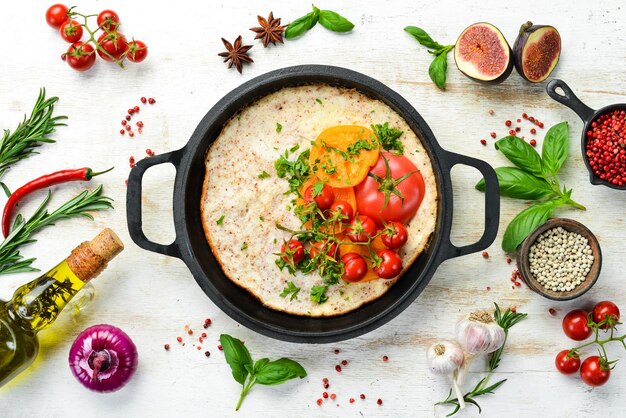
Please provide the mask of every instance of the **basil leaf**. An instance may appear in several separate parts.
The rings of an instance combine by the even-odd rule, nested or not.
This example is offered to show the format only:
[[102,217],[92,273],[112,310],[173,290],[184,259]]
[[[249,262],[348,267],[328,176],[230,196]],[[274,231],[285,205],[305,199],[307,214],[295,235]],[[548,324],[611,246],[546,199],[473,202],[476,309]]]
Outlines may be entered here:
[[262,366],[257,372],[255,377],[257,383],[264,385],[278,385],[296,377],[303,378],[307,376],[305,369],[296,361],[286,358],[282,358],[277,360],[269,362]]
[[319,14],[319,23],[325,28],[335,32],[349,32],[354,28],[354,24],[347,19],[335,12],[328,10],[321,10]]
[[448,50],[444,50],[436,56],[432,62],[429,67],[429,76],[436,86],[442,90],[445,90],[446,75],[447,67],[447,54]]
[[568,122],[562,122],[551,127],[546,134],[544,140],[542,148],[542,158],[544,169],[548,172],[555,176],[566,160],[569,152],[569,141]]
[[254,363],[253,371],[252,374],[255,375],[259,372],[260,369],[264,367],[268,362],[269,364],[269,359],[267,358],[263,358],[258,360]]
[[[532,175],[516,167],[500,167],[495,169],[499,183],[500,195],[518,199],[535,200],[546,197],[554,193],[553,189],[547,181]],[[485,191],[485,182],[482,178],[475,186],[478,191]]]
[[418,27],[412,26],[408,26],[403,29],[411,35],[422,45],[428,48],[435,50],[443,50],[443,46],[435,41],[422,29]]
[[538,177],[544,177],[544,173],[541,158],[534,148],[523,140],[515,136],[508,136],[499,140],[495,144],[495,148],[500,151],[514,164],[521,169]]
[[561,199],[556,199],[534,204],[518,214],[508,225],[503,237],[502,246],[503,250],[509,253],[514,252],[517,248],[534,229],[549,219],[555,208],[561,204]]
[[302,35],[315,26],[318,21],[320,10],[313,5],[313,11],[309,13],[304,16],[297,19],[289,24],[286,29],[284,34],[286,39],[292,39],[298,37]]
[[226,334],[222,334],[220,337],[220,343],[223,349],[225,358],[231,369],[233,377],[236,381],[243,385],[248,375],[248,371],[246,366],[251,367],[252,365],[252,359],[248,350],[241,341]]

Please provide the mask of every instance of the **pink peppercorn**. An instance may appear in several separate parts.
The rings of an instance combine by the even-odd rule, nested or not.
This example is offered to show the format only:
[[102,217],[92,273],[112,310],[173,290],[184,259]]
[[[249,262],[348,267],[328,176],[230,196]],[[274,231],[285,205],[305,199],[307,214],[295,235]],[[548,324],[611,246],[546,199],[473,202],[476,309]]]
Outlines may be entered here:
[[360,394],[360,399],[364,400],[365,399],[365,395],[364,394]]
[[341,372],[342,370],[341,366],[340,365],[336,365],[335,368],[335,369],[337,372]]
[[383,403],[382,399],[379,398],[377,401],[378,406],[379,405],[382,405]]
[[328,398],[329,396],[330,395],[326,392],[323,392],[322,397],[324,398]]
[[332,400],[336,399],[336,394],[332,393],[331,395],[330,393],[330,399]]
[[147,100],[146,97],[141,97],[140,100],[143,104],[145,104]]
[[534,147],[535,145],[536,147],[537,141],[535,139],[531,139],[530,141],[530,145]]
[[154,98],[149,98],[148,101],[149,104],[154,104],[156,102]]
[[495,139],[496,137],[496,132],[492,132],[491,131],[490,136]]
[[481,139],[480,142],[483,146],[486,146],[487,142],[485,139]]
[[316,401],[316,402],[318,406],[321,406],[323,404],[323,400],[321,398]]
[[510,120],[506,120],[505,123],[506,126],[509,127],[513,124],[512,123]]
[[348,363],[348,361],[346,360],[342,360],[341,364],[344,366],[346,366]]

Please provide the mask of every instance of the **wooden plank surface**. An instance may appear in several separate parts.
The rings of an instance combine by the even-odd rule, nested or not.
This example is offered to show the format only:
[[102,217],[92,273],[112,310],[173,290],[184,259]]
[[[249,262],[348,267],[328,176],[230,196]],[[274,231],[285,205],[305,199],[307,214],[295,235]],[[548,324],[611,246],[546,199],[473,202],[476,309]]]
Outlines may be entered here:
[[[38,257],[36,265],[45,270],[64,257],[76,244],[95,235],[105,225],[117,230],[127,247],[95,283],[97,298],[74,323],[65,314],[51,330],[41,334],[42,352],[34,367],[0,390],[0,415],[13,417],[196,416],[280,417],[315,416],[421,417],[446,415],[432,405],[445,397],[450,383],[427,373],[424,350],[439,338],[451,338],[456,318],[476,308],[514,305],[530,318],[514,328],[503,360],[495,377],[509,379],[495,394],[482,400],[483,417],[524,416],[574,417],[623,415],[626,371],[619,362],[608,385],[591,390],[576,378],[563,377],[553,369],[554,354],[572,344],[561,332],[561,317],[570,309],[608,298],[626,308],[623,278],[626,193],[589,185],[580,152],[579,137],[583,125],[574,113],[548,98],[542,85],[528,85],[515,72],[504,84],[492,87],[475,84],[460,74],[449,56],[448,92],[437,91],[428,78],[429,54],[401,29],[408,24],[424,27],[441,43],[452,43],[467,24],[486,20],[498,26],[512,44],[520,24],[527,19],[556,26],[563,37],[563,56],[553,76],[564,79],[589,106],[596,108],[615,102],[626,102],[626,12],[621,2],[530,1],[525,3],[440,1],[433,3],[400,1],[318,2],[317,7],[337,10],[357,24],[352,34],[338,35],[317,27],[301,39],[267,50],[255,41],[252,56],[256,63],[245,67],[243,76],[227,70],[216,54],[222,51],[220,36],[232,40],[241,33],[251,43],[257,14],[267,15],[271,9],[286,22],[308,12],[309,2],[274,1],[271,7],[258,2],[190,1],[170,6],[158,2],[113,0],[105,2],[78,1],[82,11],[95,12],[110,6],[121,15],[124,33],[149,43],[149,60],[124,71],[100,61],[88,74],[73,73],[59,58],[67,46],[43,21],[48,1],[6,3],[0,21],[4,36],[0,85],[0,127],[13,127],[31,108],[40,85],[61,98],[57,111],[69,116],[68,127],[58,129],[57,144],[43,147],[42,154],[20,163],[2,179],[13,189],[40,174],[68,167],[89,166],[99,170],[115,165],[116,169],[102,178],[108,195],[114,197],[116,210],[97,214],[96,221],[78,220],[63,222],[38,234],[38,242],[24,249],[24,255]],[[227,92],[250,78],[284,66],[315,63],[343,66],[377,78],[408,99],[426,120],[444,148],[502,165],[506,161],[492,148],[479,145],[490,131],[505,134],[504,120],[518,118],[523,111],[538,117],[548,126],[563,120],[570,122],[571,155],[562,172],[563,182],[574,189],[574,198],[588,207],[587,211],[559,210],[558,214],[582,221],[598,236],[605,257],[600,280],[588,294],[573,302],[553,303],[524,288],[511,289],[511,270],[499,245],[505,224],[525,206],[524,202],[502,199],[501,232],[486,261],[479,253],[443,263],[422,295],[401,316],[366,336],[331,345],[299,345],[275,341],[243,328],[224,314],[203,294],[182,262],[144,251],[133,244],[126,231],[125,198],[129,156],[144,157],[146,147],[158,153],[182,148],[203,115]],[[72,378],[67,363],[68,348],[79,331],[94,323],[112,323],[130,334],[139,348],[140,368],[128,386],[115,394],[99,395],[86,391]],[[239,390],[216,346],[221,331],[243,338],[254,356],[299,358],[310,374],[304,381],[253,389],[238,414],[233,411]],[[174,168],[160,167],[148,171],[144,184],[144,220],[147,236],[162,243],[173,240],[171,206]],[[483,195],[472,188],[480,176],[472,169],[457,166],[453,171],[455,206],[453,242],[472,243],[482,233]],[[157,98],[155,106],[142,106],[143,134],[132,139],[118,135],[124,113],[143,96]],[[187,323],[198,332],[205,317],[214,319],[202,351],[175,343]],[[0,298],[9,299],[16,286],[33,278],[32,274],[0,277]],[[82,190],[82,183],[54,188],[53,206]],[[328,376],[337,399],[318,408],[323,378]],[[44,195],[41,191],[23,209],[27,214]],[[339,375],[333,368],[343,358],[350,362]],[[611,356],[624,358],[619,347],[610,347]],[[478,417],[476,409],[469,408],[461,416]],[[485,365],[477,361],[473,368],[477,372]],[[166,342],[173,346],[168,353],[162,347]],[[554,318],[548,311],[552,306],[558,311]]]

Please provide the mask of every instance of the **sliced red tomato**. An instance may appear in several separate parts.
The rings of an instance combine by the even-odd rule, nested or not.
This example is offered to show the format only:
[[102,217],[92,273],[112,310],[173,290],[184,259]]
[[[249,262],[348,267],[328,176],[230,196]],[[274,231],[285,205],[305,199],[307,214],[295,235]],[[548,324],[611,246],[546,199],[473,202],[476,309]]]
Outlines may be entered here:
[[395,221],[406,224],[415,216],[424,197],[425,189],[423,177],[417,168],[408,158],[391,154],[387,152],[382,152],[376,164],[370,171],[367,177],[355,187],[358,213],[374,219],[378,225],[383,225],[382,221],[391,222]]

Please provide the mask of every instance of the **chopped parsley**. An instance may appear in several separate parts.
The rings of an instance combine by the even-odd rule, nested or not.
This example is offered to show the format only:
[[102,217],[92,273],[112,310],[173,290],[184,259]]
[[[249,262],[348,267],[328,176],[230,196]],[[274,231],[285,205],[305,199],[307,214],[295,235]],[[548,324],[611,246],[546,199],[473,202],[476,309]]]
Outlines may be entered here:
[[319,303],[317,304],[322,304],[328,300],[328,297],[325,293],[329,286],[325,285],[321,285],[323,286],[313,286],[310,291],[310,300]]
[[270,177],[270,174],[265,171],[262,172],[262,173],[258,175],[258,178],[261,179],[265,179]]
[[315,183],[312,190],[312,196],[313,198],[318,196],[322,193],[324,186],[324,182],[322,181]]
[[223,225],[223,220],[224,222],[225,215],[221,215],[217,221],[216,220],[217,225]]
[[290,299],[292,301],[297,298],[298,294],[301,289],[294,284],[293,281],[289,281],[279,296],[284,298],[291,294]]
[[344,161],[347,161],[348,159],[348,153],[338,148],[327,144],[326,142],[322,141],[321,142],[321,146],[327,149],[335,152],[339,154],[340,154]]
[[360,139],[356,142],[348,146],[347,151],[348,155],[358,155],[361,150],[371,150],[378,147],[377,146],[376,138],[371,138],[371,142],[365,139]]
[[282,131],[283,126],[279,123],[277,121],[276,126],[276,132],[279,133]]
[[275,161],[274,165],[279,178],[287,178],[289,185],[289,190],[287,194],[292,192],[298,194],[300,186],[307,180],[310,175],[309,156],[310,151],[306,150],[299,154],[297,158],[293,161],[289,161],[289,154],[294,152],[300,147],[296,146],[288,150]]
[[318,104],[323,105],[323,103],[321,99],[320,98],[316,98],[315,100]]
[[390,128],[387,121],[383,125],[379,124],[370,126],[376,135],[381,145],[385,150],[390,151],[397,155],[402,155],[404,152],[404,147],[399,138],[403,135],[403,131],[396,128]]
[[247,249],[248,248],[248,244],[245,242],[244,242],[241,247],[241,251],[243,251]]
[[266,219],[262,216],[259,216],[259,220],[262,222],[266,221],[264,220]]

